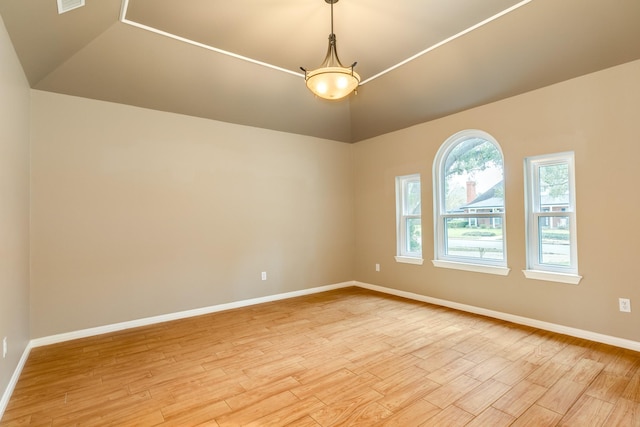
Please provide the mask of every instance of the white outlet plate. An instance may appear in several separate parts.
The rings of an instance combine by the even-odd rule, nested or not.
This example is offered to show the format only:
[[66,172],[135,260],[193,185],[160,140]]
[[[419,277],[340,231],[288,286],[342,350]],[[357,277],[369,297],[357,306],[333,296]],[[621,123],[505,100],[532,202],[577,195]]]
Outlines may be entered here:
[[5,358],[7,354],[8,350],[7,339],[7,337],[4,337],[2,343],[2,357]]
[[630,299],[624,298],[619,298],[619,310],[622,312],[631,312],[631,310]]
[[380,270],[380,264],[376,263],[375,265],[375,269],[378,273]]
[[261,280],[267,280],[267,272],[262,272],[261,275]]

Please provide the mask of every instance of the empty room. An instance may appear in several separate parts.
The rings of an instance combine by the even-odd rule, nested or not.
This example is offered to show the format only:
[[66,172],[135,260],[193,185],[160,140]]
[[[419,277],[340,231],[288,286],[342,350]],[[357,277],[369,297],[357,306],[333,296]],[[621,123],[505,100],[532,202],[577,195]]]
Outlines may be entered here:
[[213,426],[640,426],[640,286],[632,268],[640,254],[636,212],[640,211],[640,140],[636,126],[640,118],[640,3],[636,0],[397,0],[236,0],[0,0],[0,426],[206,425]]

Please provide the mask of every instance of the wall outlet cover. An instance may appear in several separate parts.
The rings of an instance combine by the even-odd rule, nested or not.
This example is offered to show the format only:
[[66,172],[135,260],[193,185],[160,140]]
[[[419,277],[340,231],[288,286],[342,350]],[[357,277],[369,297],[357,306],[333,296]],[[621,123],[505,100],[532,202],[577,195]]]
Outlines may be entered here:
[[624,298],[619,298],[619,310],[622,312],[631,312],[631,310],[630,299]]

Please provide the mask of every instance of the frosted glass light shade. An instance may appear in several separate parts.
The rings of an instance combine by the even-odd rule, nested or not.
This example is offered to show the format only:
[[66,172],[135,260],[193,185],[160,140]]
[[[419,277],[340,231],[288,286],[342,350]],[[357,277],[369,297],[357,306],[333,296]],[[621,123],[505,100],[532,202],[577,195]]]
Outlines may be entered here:
[[360,76],[350,68],[333,66],[320,68],[307,72],[306,79],[306,85],[316,96],[330,100],[337,100],[343,98],[356,89],[360,81]]

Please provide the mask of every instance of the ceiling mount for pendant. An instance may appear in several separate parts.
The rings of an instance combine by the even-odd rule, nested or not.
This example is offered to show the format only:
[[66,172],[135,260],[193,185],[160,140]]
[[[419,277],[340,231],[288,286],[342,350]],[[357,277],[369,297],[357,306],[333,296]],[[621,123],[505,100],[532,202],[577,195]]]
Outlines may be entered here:
[[337,54],[336,41],[336,37],[333,31],[333,5],[339,0],[325,0],[325,2],[331,5],[331,32],[329,36],[329,43],[326,56],[319,68],[309,71],[301,67],[305,74],[305,79],[307,87],[316,95],[322,98],[332,100],[337,100],[345,97],[355,90],[358,86],[360,81],[360,76],[353,70],[357,63],[355,61],[349,68],[342,65]]

